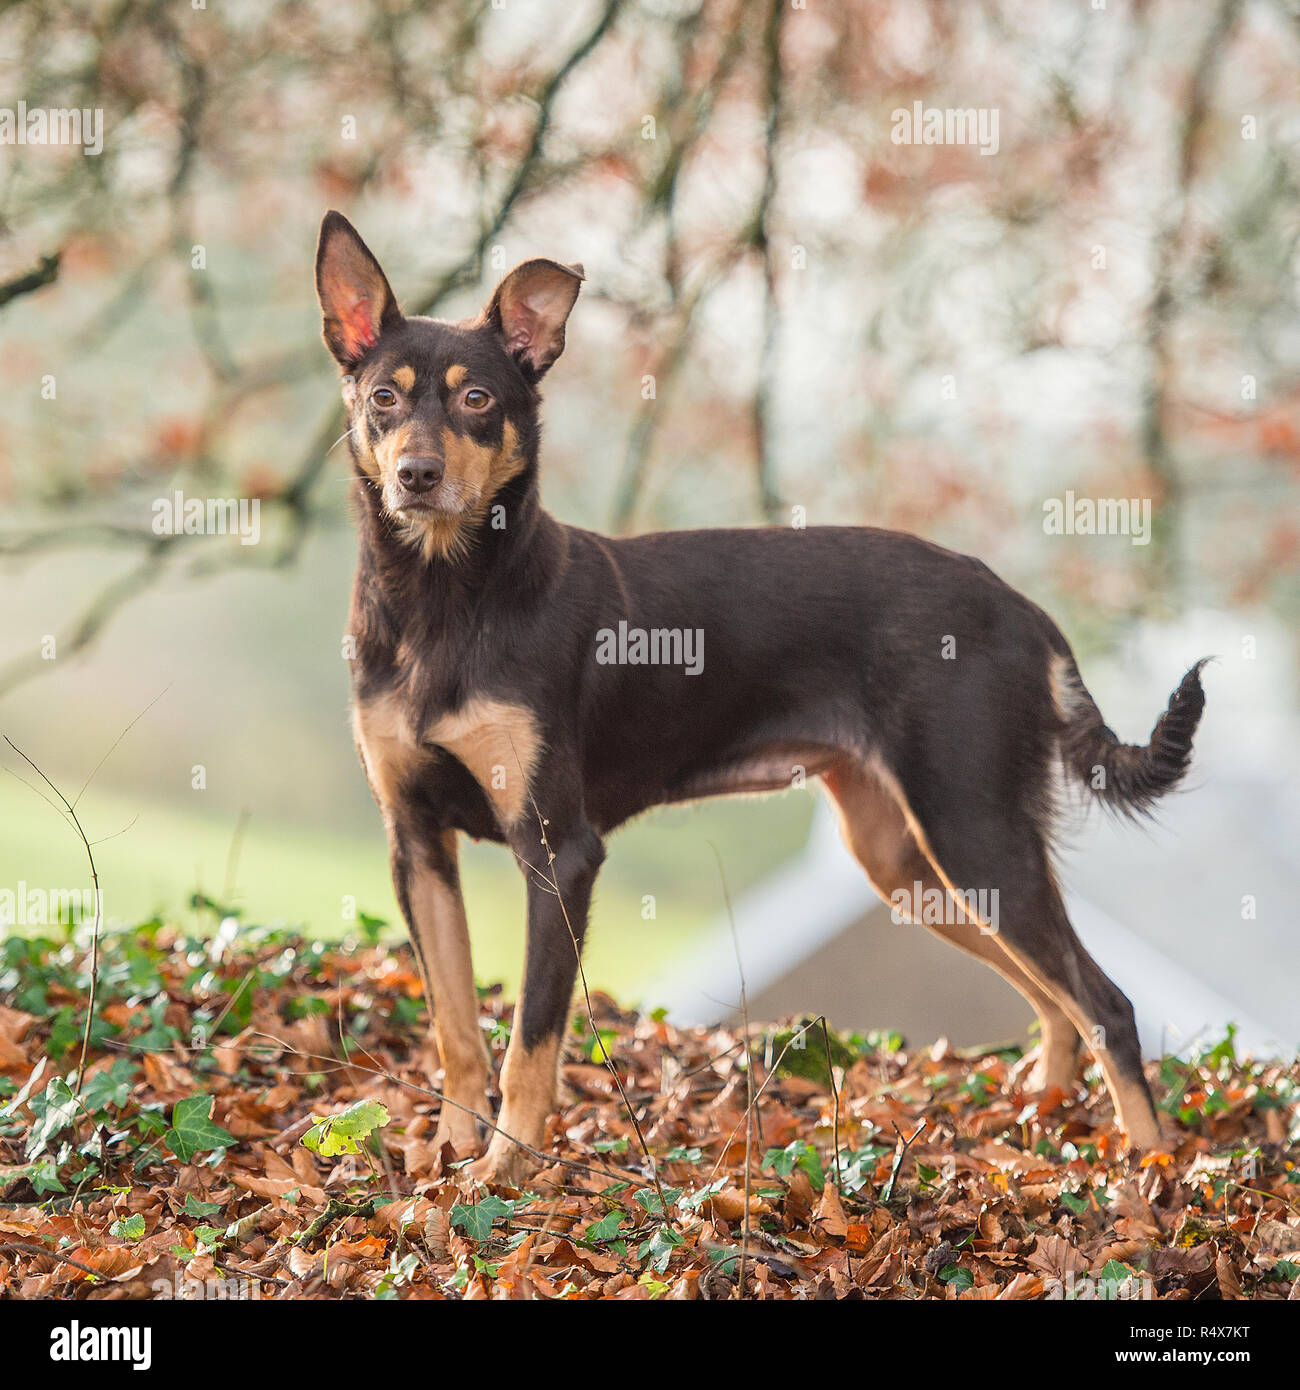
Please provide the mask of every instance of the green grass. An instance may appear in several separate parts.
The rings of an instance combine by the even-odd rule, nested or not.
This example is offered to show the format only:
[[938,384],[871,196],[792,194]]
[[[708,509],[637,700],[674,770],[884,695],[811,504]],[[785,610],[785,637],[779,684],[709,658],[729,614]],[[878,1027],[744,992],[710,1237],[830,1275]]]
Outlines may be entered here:
[[[373,832],[356,835],[250,817],[234,865],[233,890],[227,895],[235,821],[227,815],[193,805],[123,793],[95,782],[77,808],[94,848],[107,920],[126,923],[172,912],[196,890],[244,909],[244,921],[297,926],[329,938],[353,928],[357,910],[387,919],[397,935],[403,931],[389,881],[384,837],[376,815]],[[733,895],[759,879],[804,841],[812,798],[793,794],[763,802],[736,801],[662,811],[610,839],[610,857],[598,885],[585,961],[590,984],[638,1001],[645,984],[672,964],[724,910],[719,872],[711,844],[717,844]],[[72,828],[28,787],[8,776],[0,779],[0,889],[90,887],[84,852]],[[509,854],[498,846],[466,844],[461,861],[478,978],[517,989],[522,961],[524,902],[522,879]],[[654,918],[643,916],[645,899],[653,898]],[[187,925],[203,927],[197,916]]]

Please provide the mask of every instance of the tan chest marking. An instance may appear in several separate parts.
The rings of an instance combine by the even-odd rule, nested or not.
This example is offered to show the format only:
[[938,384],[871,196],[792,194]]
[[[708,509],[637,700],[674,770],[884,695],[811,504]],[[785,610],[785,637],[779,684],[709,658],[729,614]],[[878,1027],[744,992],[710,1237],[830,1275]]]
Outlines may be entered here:
[[402,783],[437,755],[433,744],[451,754],[466,767],[491,801],[503,826],[513,825],[529,807],[529,784],[543,746],[533,713],[524,706],[487,698],[477,698],[426,728],[418,744],[401,700],[391,694],[354,709],[354,726],[357,743],[375,794],[385,809],[398,805]]
[[427,760],[427,755],[417,745],[406,718],[403,703],[391,694],[354,707],[353,724],[356,741],[370,784],[378,801],[387,811],[397,805],[402,783]]
[[491,801],[503,826],[513,825],[529,808],[529,785],[543,745],[532,712],[524,706],[491,699],[474,699],[452,714],[443,717],[426,731],[425,739],[446,749],[469,770]]

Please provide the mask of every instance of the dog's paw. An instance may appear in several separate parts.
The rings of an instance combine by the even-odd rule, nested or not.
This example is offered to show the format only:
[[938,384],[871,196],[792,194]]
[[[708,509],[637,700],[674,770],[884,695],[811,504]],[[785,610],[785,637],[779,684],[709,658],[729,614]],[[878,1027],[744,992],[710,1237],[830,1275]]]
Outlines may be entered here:
[[464,1159],[479,1153],[483,1147],[478,1123],[474,1117],[465,1111],[454,1111],[440,1118],[432,1140],[432,1150],[437,1155],[441,1155],[445,1145],[450,1142],[458,1159]]
[[495,1139],[485,1154],[462,1170],[472,1180],[485,1185],[505,1187],[518,1189],[522,1187],[527,1176],[535,1165],[531,1156],[523,1149],[512,1143],[498,1143]]
[[1128,1129],[1117,1124],[1124,1141],[1124,1148],[1130,1159],[1140,1159],[1149,1154],[1174,1153],[1183,1138],[1170,1116],[1162,1113],[1153,1119],[1143,1116]]

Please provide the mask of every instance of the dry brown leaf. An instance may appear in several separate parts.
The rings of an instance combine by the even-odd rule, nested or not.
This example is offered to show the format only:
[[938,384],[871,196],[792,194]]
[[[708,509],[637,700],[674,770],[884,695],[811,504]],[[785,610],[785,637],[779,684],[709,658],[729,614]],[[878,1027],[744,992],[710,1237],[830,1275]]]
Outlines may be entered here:
[[1215,1259],[1215,1274],[1221,1298],[1227,1301],[1239,1300],[1244,1297],[1239,1277],[1230,1257],[1224,1252],[1220,1252]]
[[[745,1200],[743,1191],[737,1187],[730,1187],[713,1194],[709,1200],[708,1206],[714,1216],[730,1223],[741,1222],[745,1209]],[[755,1193],[751,1193],[749,1200],[749,1208],[751,1219],[771,1211],[770,1205]]]
[[998,1301],[1015,1301],[1042,1298],[1046,1284],[1042,1276],[1020,1271],[1012,1279],[997,1295]]
[[814,1229],[827,1238],[839,1240],[848,1236],[848,1222],[839,1193],[832,1185],[828,1182],[813,1214],[812,1223]]
[[1087,1275],[1089,1267],[1087,1261],[1076,1248],[1059,1235],[1038,1238],[1033,1252],[1029,1255],[1027,1263],[1030,1268],[1052,1278],[1063,1281],[1071,1274],[1075,1276]]
[[230,1174],[231,1182],[242,1190],[266,1198],[278,1198],[296,1190],[305,1199],[319,1206],[325,1205],[327,1198],[323,1189],[303,1183],[296,1177],[274,1179],[261,1177],[236,1170]]

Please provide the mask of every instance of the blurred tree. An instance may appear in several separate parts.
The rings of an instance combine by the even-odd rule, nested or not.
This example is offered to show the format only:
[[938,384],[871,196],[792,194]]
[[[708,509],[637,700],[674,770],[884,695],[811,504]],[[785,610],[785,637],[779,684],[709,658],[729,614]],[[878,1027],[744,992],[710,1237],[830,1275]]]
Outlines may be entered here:
[[[570,350],[568,394],[589,403],[585,441],[602,474],[577,505],[616,528],[722,520],[860,520],[918,528],[1019,570],[1046,568],[1061,594],[1104,616],[1207,599],[1294,604],[1298,449],[1296,15],[1293,4],[1238,0],[964,5],[953,0],[588,0],[584,3],[255,0],[32,0],[0,6],[2,104],[103,112],[103,153],[68,146],[0,144],[0,358],[7,384],[0,485],[12,505],[0,552],[17,559],[59,547],[123,547],[139,556],[74,615],[63,653],[92,642],[123,601],[181,569],[293,562],[310,527],[339,512],[342,488],[326,488],[341,424],[309,288],[314,229],[325,206],[342,205],[380,252],[409,312],[460,313],[509,262],[542,247],[585,261],[599,312]],[[1043,503],[1067,491],[1153,500],[1152,546],[1070,545],[1043,536]],[[270,540],[256,547],[151,531],[149,501],[173,489],[262,499]],[[896,113],[977,109],[997,121],[987,145],[899,143]],[[0,670],[0,693],[43,668],[26,646]]]

